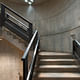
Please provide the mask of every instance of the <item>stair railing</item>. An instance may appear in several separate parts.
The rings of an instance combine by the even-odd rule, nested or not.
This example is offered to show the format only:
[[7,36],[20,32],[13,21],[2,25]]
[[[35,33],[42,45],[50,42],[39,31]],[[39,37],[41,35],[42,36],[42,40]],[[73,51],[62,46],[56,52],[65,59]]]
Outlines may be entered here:
[[[8,17],[11,17],[12,19],[9,19],[13,22],[13,20],[11,20],[14,19],[16,21],[19,26],[25,30],[27,30],[29,27],[25,24],[23,23],[19,20],[15,18],[15,17],[8,13],[6,13]],[[20,24],[22,25],[19,25]]]
[[[12,13],[20,18],[24,21],[28,23],[29,24],[28,28],[29,27],[28,31],[29,29],[29,38],[30,36],[29,41],[28,47],[27,47],[21,60],[23,61],[23,80],[27,80],[25,79],[29,80],[32,80],[33,72],[36,61],[37,56],[39,48],[40,39],[38,33],[37,29],[34,33],[33,35],[32,23],[31,23],[19,14],[12,9],[5,5],[6,4],[1,3],[1,14],[0,15],[1,19],[0,17],[1,21],[0,24],[1,22],[0,26],[2,27],[3,26],[6,19],[6,15],[5,17],[6,13],[6,11],[8,11]],[[33,51],[34,49],[32,59],[30,65],[28,64],[29,52],[32,47],[33,47]],[[18,19],[17,21],[22,24]],[[29,72],[28,69],[28,65],[29,67]],[[8,14],[8,15],[12,17],[12,16]]]
[[[38,31],[36,30],[27,48],[26,49],[26,50],[22,58],[23,64],[23,80],[31,80],[32,78],[34,68],[36,60],[36,59],[38,52],[39,48],[39,44],[40,40],[38,35]],[[34,50],[32,58],[31,63],[32,64],[28,65],[28,57],[30,49],[33,45],[33,50]],[[28,66],[30,66],[29,68],[29,72],[28,70]]]
[[73,40],[73,54],[79,61],[80,59],[80,44],[77,40]]
[[[1,12],[0,17],[1,15],[1,19],[0,22],[1,20],[0,24],[1,28],[3,26],[6,19],[5,20],[6,16],[5,18],[6,12],[8,12],[12,13],[18,17],[22,20],[26,22],[27,23],[29,28],[28,27],[29,35],[30,39],[31,38],[33,34],[33,32],[32,25],[33,27],[32,23],[23,17],[18,13],[4,4],[2,3],[0,3],[1,7]],[[19,22],[20,22],[20,21],[19,20]]]

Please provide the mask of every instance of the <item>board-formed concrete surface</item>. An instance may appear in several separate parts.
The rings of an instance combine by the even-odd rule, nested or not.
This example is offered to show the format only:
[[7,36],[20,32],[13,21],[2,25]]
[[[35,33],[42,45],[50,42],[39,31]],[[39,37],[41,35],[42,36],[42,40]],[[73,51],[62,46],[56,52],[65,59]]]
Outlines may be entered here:
[[7,41],[4,40],[0,41],[0,80],[19,80],[19,72],[22,77],[22,72],[23,70],[21,58],[23,54],[22,52],[15,47],[8,43]]

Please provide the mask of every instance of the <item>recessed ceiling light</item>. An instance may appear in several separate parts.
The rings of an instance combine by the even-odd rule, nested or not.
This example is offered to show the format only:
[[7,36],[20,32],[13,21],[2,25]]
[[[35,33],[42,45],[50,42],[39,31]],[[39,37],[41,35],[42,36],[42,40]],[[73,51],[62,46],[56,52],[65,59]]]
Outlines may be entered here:
[[26,0],[24,1],[31,5],[34,1],[35,0]]
[[28,0],[25,0],[25,2],[28,2]]
[[29,0],[32,2],[34,2],[34,0]]
[[27,3],[31,5],[32,3],[33,2],[29,2]]

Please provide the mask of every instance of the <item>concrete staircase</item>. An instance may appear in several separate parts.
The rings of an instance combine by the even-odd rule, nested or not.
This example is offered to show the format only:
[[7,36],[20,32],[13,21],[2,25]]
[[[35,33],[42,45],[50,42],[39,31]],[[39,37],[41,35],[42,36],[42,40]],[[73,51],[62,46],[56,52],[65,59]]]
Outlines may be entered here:
[[41,52],[39,53],[38,64],[35,69],[35,73],[33,77],[33,80],[80,80],[80,70],[79,61],[78,63],[77,59],[74,58],[72,54],[68,53],[63,53],[49,52]]
[[19,37],[15,34],[6,28],[4,27],[3,26],[2,33],[3,38],[9,42],[16,47],[23,51],[25,51],[27,44],[27,42]]

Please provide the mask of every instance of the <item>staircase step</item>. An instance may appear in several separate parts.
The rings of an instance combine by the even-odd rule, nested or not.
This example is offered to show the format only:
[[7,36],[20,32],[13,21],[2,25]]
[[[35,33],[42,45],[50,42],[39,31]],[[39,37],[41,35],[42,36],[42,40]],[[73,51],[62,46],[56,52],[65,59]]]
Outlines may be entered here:
[[71,55],[39,55],[39,58],[42,59],[73,59],[73,56]]
[[75,65],[40,65],[38,69],[36,70],[39,72],[79,72],[79,66]]
[[64,58],[70,59],[68,58],[73,58],[72,54],[70,53],[62,53],[50,52],[40,52],[39,55],[40,58],[43,59],[50,59],[48,58],[52,59],[51,58],[53,59],[58,58],[56,59],[60,58],[59,59],[63,58],[66,59]]
[[80,73],[38,73],[37,77],[33,80],[80,80]]
[[51,52],[41,52],[38,54],[43,56],[46,55],[66,55],[64,56],[69,55],[73,55],[70,53],[63,53]]
[[63,53],[49,52],[40,52],[39,55],[39,64],[37,67],[36,66],[34,71],[36,72],[35,76],[33,76],[33,80],[80,80],[80,66],[76,63],[78,62],[77,59],[73,59],[75,58],[71,55],[73,54],[67,53]]
[[70,64],[73,65],[74,64],[75,65],[77,61],[76,59],[40,59],[39,64],[43,64],[47,65],[45,64],[50,65],[56,65],[54,64],[58,65],[56,64],[61,65],[65,65],[63,64],[70,65]]

